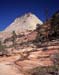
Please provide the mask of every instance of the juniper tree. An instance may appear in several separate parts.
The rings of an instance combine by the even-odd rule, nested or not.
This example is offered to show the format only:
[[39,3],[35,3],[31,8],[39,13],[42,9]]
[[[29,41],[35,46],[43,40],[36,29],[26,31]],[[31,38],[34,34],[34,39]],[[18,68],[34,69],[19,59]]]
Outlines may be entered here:
[[2,44],[1,40],[0,42],[0,49],[1,55],[7,55],[7,53],[6,46]]
[[16,49],[16,38],[17,36],[14,30],[12,33],[12,39],[13,45]]
[[51,56],[51,60],[52,60],[54,65],[55,73],[54,75],[58,75],[59,67],[59,53],[55,53]]

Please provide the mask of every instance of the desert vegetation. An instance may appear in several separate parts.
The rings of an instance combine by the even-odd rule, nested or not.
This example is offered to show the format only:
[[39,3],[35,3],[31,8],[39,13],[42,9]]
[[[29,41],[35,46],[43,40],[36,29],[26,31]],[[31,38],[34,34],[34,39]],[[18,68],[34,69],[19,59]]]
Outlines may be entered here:
[[6,46],[2,44],[1,40],[0,42],[0,54],[1,56],[9,54],[8,53],[6,49]]

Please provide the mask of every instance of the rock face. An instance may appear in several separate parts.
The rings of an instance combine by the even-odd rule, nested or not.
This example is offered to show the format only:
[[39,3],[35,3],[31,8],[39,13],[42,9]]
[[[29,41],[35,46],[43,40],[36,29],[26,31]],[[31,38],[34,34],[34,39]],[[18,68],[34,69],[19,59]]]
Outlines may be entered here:
[[[41,41],[37,42],[36,39],[37,41],[37,36],[39,31],[37,29],[35,30],[37,24],[39,23],[39,25],[42,24],[42,22],[34,15],[30,13],[26,14],[25,15],[25,16],[20,17],[22,18],[17,18],[10,26],[6,28],[6,30],[0,33],[0,41],[2,37],[5,38],[7,37],[8,38],[4,40],[6,41],[2,43],[4,44],[0,45],[3,47],[6,46],[7,53],[5,55],[3,50],[1,57],[0,58],[0,70],[1,68],[0,73],[2,75],[44,75],[43,74],[46,75],[50,75],[51,71],[50,70],[50,74],[47,69],[47,73],[44,72],[46,71],[41,69],[40,67],[45,67],[43,68],[47,67],[50,68],[48,67],[53,66],[54,61],[50,58],[53,57],[55,53],[59,55],[59,39],[56,38],[55,40],[51,40],[51,41],[48,40],[44,42],[39,42]],[[11,32],[14,31],[18,34],[15,40],[15,37],[14,39],[14,40],[10,38],[12,38],[12,35]],[[44,29],[48,29],[46,28],[50,25],[44,25],[46,24],[42,25],[41,25],[42,29],[40,28],[41,30]],[[27,33],[25,34],[27,35],[23,35],[21,37],[19,36],[21,32]],[[40,68],[39,70],[38,72],[37,69],[34,68],[38,68],[36,67]],[[33,31],[29,33],[28,32],[28,31]],[[42,33],[45,31],[41,32],[43,31],[40,32]],[[15,36],[13,34],[14,38]],[[41,74],[39,74],[41,73],[39,72],[43,73]],[[3,58],[2,56],[3,54]],[[53,70],[52,72],[54,72]],[[59,60],[58,61],[59,63]],[[41,71],[40,70],[42,70],[42,71]]]
[[[15,51],[15,55],[8,57],[0,57],[0,74],[3,75],[32,75],[34,74],[31,74],[31,72],[34,73],[36,72],[32,69],[38,68],[36,67],[40,67],[47,66],[45,67],[50,66],[54,65],[53,64],[53,60],[52,62],[51,57],[54,53],[59,53],[59,41],[56,41],[52,42],[48,42],[48,46],[45,48],[46,47],[36,48],[35,49],[30,47],[28,48],[26,48],[22,50],[22,49],[16,52]],[[42,70],[41,73],[45,73],[45,69],[44,72]],[[37,74],[38,75],[44,75],[42,74]],[[51,75],[49,74],[44,74],[46,75]],[[47,50],[44,49],[48,48],[47,49]],[[35,73],[34,75],[35,75],[36,75]]]
[[29,14],[26,14],[23,16],[16,18],[13,23],[10,24],[12,25],[8,25],[10,26],[6,28],[4,32],[13,32],[11,31],[20,32],[18,33],[23,32],[24,32],[28,30],[34,30],[36,28],[36,24],[40,24],[40,25],[44,23],[39,19],[38,20],[38,16],[37,18],[34,14],[30,13],[27,13]]
[[5,38],[3,39],[10,37],[11,37],[12,30],[13,32],[14,30],[17,34],[21,33],[28,34],[29,32],[34,30],[35,28],[36,30],[36,25],[39,24],[40,24],[40,25],[44,23],[37,17],[33,14],[31,13],[27,13],[29,14],[26,14],[22,16],[15,19],[14,22],[9,25],[4,31],[0,32],[0,38]]

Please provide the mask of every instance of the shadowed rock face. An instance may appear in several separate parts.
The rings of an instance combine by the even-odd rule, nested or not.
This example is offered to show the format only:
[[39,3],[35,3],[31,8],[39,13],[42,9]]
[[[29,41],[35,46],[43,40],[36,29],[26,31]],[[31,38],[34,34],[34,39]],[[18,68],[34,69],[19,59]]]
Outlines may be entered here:
[[59,11],[57,11],[52,17],[51,21],[51,25],[52,29],[53,29],[57,32],[59,33]]

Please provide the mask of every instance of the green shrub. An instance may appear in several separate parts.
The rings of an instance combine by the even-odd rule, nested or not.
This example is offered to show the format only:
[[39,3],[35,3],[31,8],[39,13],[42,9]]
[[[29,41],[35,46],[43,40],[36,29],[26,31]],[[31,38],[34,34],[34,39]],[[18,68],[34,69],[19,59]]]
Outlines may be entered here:
[[0,41],[0,55],[6,55],[7,53],[6,46],[1,44],[3,43]]
[[29,71],[27,72],[31,75],[58,75],[55,70],[54,67],[55,66],[48,66],[46,67],[37,67],[33,69],[32,69]]

